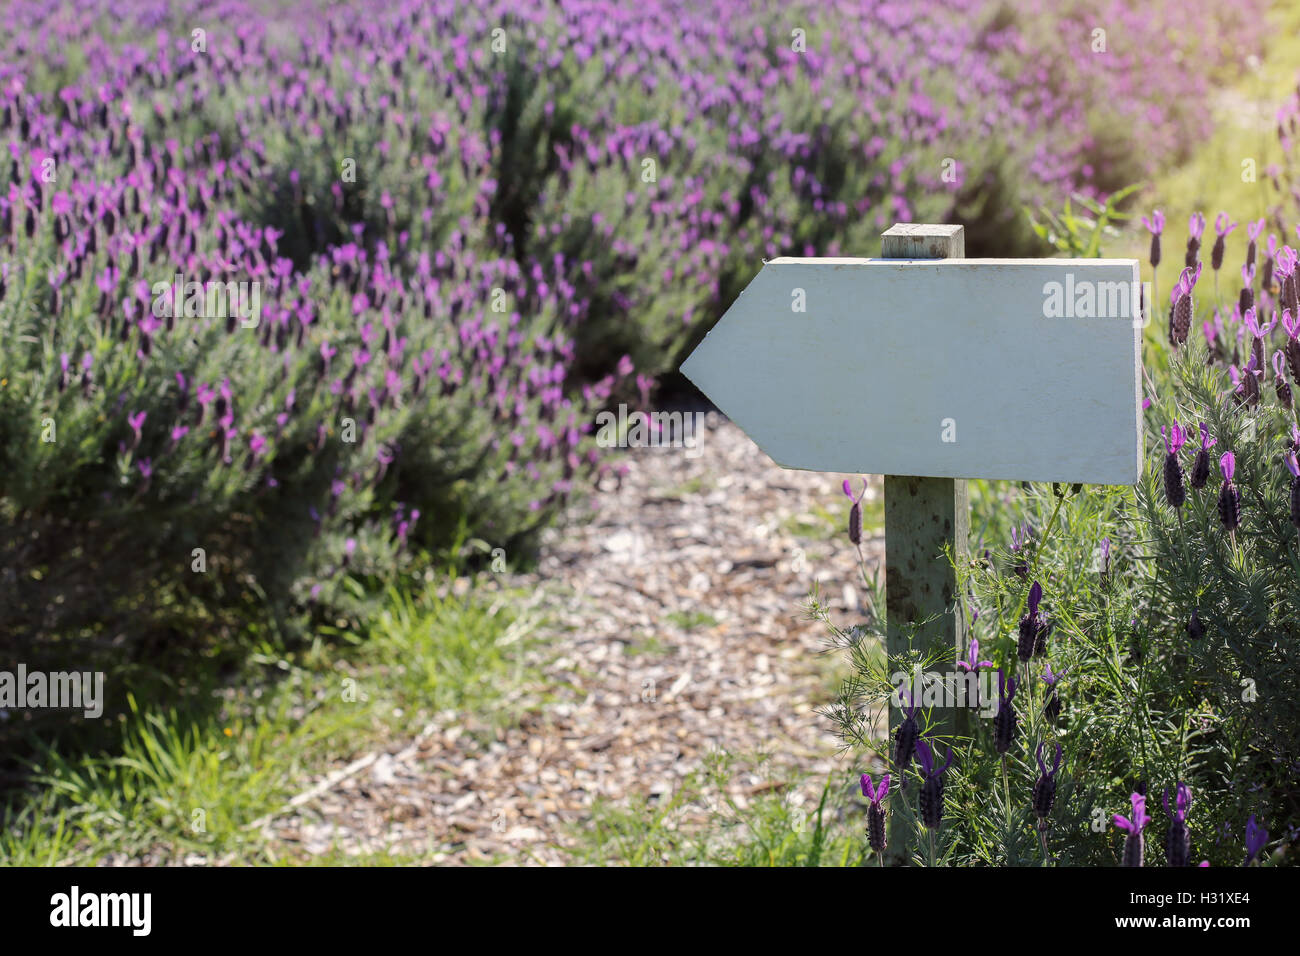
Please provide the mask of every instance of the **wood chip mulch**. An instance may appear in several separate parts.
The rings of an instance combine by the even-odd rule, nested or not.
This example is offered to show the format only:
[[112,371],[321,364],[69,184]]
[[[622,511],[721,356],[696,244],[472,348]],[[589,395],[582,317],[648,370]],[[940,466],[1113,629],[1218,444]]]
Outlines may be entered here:
[[[826,720],[814,711],[829,701],[842,661],[826,651],[826,633],[801,610],[815,582],[835,621],[850,624],[862,616],[857,555],[844,530],[849,505],[839,489],[844,476],[784,470],[777,466],[732,423],[710,410],[697,448],[636,448],[627,450],[622,476],[610,476],[565,526],[550,531],[536,572],[503,575],[505,587],[522,588],[532,596],[518,613],[538,622],[521,652],[541,679],[530,683],[509,703],[523,715],[513,726],[494,730],[487,716],[440,713],[420,736],[337,769],[297,807],[267,824],[279,850],[292,858],[340,847],[345,853],[419,853],[438,865],[484,862],[555,865],[574,861],[573,846],[598,799],[623,804],[631,795],[666,801],[712,750],[771,758],[730,778],[731,797],[741,805],[766,788],[786,788],[787,799],[812,811],[828,772],[849,769]],[[863,548],[869,568],[883,560],[883,537],[864,530]],[[686,819],[707,825],[708,806]],[[880,496],[878,479],[866,494]]]

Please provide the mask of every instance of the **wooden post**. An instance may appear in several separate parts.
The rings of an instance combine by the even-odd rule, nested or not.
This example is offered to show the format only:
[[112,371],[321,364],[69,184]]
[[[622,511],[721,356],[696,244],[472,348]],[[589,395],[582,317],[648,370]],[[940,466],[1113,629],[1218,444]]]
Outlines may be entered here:
[[[950,545],[959,556],[968,552],[969,510],[965,479],[888,475],[884,477],[887,650],[891,658],[912,648],[922,651],[955,649],[960,654],[965,644],[963,615],[951,611],[958,597],[955,573],[944,551]],[[897,224],[882,234],[882,259],[936,259],[965,257],[963,227],[958,225]],[[901,813],[892,813],[886,860],[893,866],[907,863],[915,836]],[[969,732],[969,713],[952,708],[937,708],[932,712],[939,734]],[[890,740],[903,715],[891,706],[889,714]],[[916,440],[938,440],[940,422],[935,422],[935,433]]]

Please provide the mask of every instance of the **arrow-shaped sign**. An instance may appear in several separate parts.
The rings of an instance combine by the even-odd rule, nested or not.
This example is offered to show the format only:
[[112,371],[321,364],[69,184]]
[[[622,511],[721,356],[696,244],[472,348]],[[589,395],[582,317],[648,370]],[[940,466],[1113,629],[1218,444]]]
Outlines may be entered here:
[[780,258],[769,261],[683,365],[681,370],[779,465],[827,472],[1111,484],[1136,484],[1141,469],[1140,386],[1141,301],[1137,260],[969,259],[923,260],[823,258]]

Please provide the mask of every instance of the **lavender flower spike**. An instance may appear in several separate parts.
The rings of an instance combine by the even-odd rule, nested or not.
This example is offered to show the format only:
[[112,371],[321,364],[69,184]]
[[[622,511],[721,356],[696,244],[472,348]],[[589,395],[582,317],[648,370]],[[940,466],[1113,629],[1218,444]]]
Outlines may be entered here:
[[1157,268],[1161,260],[1161,237],[1165,224],[1165,215],[1159,210],[1155,210],[1150,218],[1143,216],[1141,220],[1142,224],[1151,234],[1150,263],[1153,269]]
[[863,773],[860,782],[863,795],[869,799],[867,836],[869,844],[878,853],[886,848],[886,821],[885,812],[881,804],[889,792],[890,776],[887,772],[883,775],[878,787],[874,787],[870,775]]
[[1198,211],[1190,216],[1188,225],[1189,233],[1185,258],[1185,267],[1190,268],[1197,264],[1199,251],[1201,246],[1201,239],[1205,229],[1206,221],[1204,215]]
[[1284,372],[1285,360],[1285,354],[1280,350],[1273,353],[1272,362],[1275,374],[1274,384],[1279,404],[1284,408],[1290,408],[1293,400],[1293,392]]
[[1202,271],[1202,263],[1196,262],[1193,267],[1190,263],[1183,271],[1171,294],[1172,309],[1171,307],[1169,335],[1171,343],[1176,347],[1186,343],[1194,308],[1192,293]]
[[1029,591],[1027,612],[1019,622],[1018,656],[1021,661],[1027,661],[1034,657],[1041,656],[1045,653],[1047,633],[1050,629],[1039,609],[1043,591],[1040,582],[1034,581]]
[[1134,792],[1130,798],[1133,809],[1131,819],[1115,814],[1112,821],[1115,827],[1125,832],[1126,836],[1121,863],[1124,867],[1141,867],[1143,863],[1144,840],[1142,830],[1151,819],[1145,811],[1146,796]]
[[1039,742],[1036,752],[1036,757],[1040,772],[1032,791],[1033,808],[1040,821],[1044,821],[1050,814],[1054,804],[1057,786],[1055,777],[1060,768],[1062,756],[1062,747],[1060,743],[1056,744],[1055,755],[1051,770],[1047,769],[1042,757],[1043,743]]
[[1182,469],[1177,457],[1187,438],[1187,433],[1175,422],[1167,431],[1163,425],[1160,432],[1164,438],[1167,452],[1163,470],[1164,486],[1166,498],[1171,507],[1178,510],[1185,503],[1186,497]]
[[842,487],[844,493],[852,502],[849,518],[849,537],[852,544],[857,545],[861,543],[861,501],[867,491],[867,482],[864,477],[862,492],[855,498],[852,492],[851,480],[846,478],[843,482]]
[[1247,854],[1243,865],[1247,865],[1256,860],[1268,842],[1269,834],[1267,830],[1257,824],[1256,817],[1253,813],[1247,821],[1245,838]]
[[1220,466],[1224,481],[1218,499],[1218,509],[1221,521],[1225,529],[1230,532],[1234,532],[1240,525],[1240,491],[1232,482],[1232,478],[1235,471],[1235,457],[1232,452],[1227,452],[1220,458]]
[[909,706],[904,711],[904,718],[895,732],[894,768],[901,776],[910,764],[915,752],[919,734],[919,730],[916,719],[917,707],[909,690],[908,697]]
[[1210,475],[1210,468],[1209,449],[1217,443],[1217,439],[1210,437],[1208,428],[1205,423],[1199,423],[1198,427],[1201,435],[1200,448],[1194,463],[1189,483],[1192,488],[1198,490],[1205,487]]
[[995,748],[998,753],[1006,755],[1016,735],[1017,727],[1017,718],[1013,704],[1017,683],[1014,678],[1007,679],[1002,669],[997,669],[999,694],[998,709],[994,718],[994,726]]
[[968,645],[965,658],[956,662],[957,669],[967,675],[968,681],[967,688],[968,696],[973,695],[972,699],[967,700],[968,705],[977,708],[981,706],[979,687],[976,677],[980,669],[990,669],[996,666],[994,662],[987,660],[979,660],[979,639],[972,638]]
[[1050,662],[1047,662],[1041,678],[1048,689],[1050,695],[1043,708],[1043,713],[1050,721],[1055,722],[1059,719],[1062,707],[1057,684],[1064,676],[1067,669],[1054,673],[1051,668]]
[[1225,238],[1236,228],[1237,223],[1231,222],[1227,213],[1221,212],[1215,219],[1216,241],[1211,254],[1211,266],[1213,270],[1217,271],[1221,268],[1225,249]]
[[1290,493],[1290,516],[1293,524],[1300,530],[1300,463],[1295,452],[1289,452],[1285,458],[1285,464],[1292,477]]
[[1167,787],[1162,799],[1165,812],[1170,818],[1171,822],[1166,838],[1166,861],[1170,867],[1181,867],[1190,865],[1190,835],[1186,823],[1186,815],[1191,803],[1191,793],[1186,784],[1179,782],[1176,788],[1175,810],[1170,812]]
[[925,740],[921,739],[916,744],[917,758],[921,768],[923,779],[922,789],[919,800],[919,807],[922,823],[929,829],[937,829],[942,825],[944,788],[943,775],[952,763],[953,755],[950,747],[945,764],[936,769],[933,754]]

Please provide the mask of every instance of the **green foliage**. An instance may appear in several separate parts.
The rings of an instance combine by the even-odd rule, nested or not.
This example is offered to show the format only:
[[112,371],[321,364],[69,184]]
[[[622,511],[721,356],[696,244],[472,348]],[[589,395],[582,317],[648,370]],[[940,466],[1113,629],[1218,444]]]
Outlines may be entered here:
[[760,787],[754,796],[740,799],[732,786],[742,763],[736,756],[715,751],[707,756],[703,769],[690,773],[672,793],[657,797],[632,796],[624,806],[601,799],[593,806],[592,820],[576,831],[575,859],[590,864],[644,866],[708,865],[729,866],[841,866],[862,864],[864,857],[853,827],[844,823],[858,813],[850,798],[855,781],[827,779],[818,802],[811,812],[795,804],[779,784]]
[[[1098,258],[1105,241],[1113,240],[1120,234],[1113,224],[1126,221],[1132,217],[1118,210],[1126,199],[1140,188],[1140,184],[1133,184],[1111,194],[1102,203],[1078,194],[1067,199],[1060,214],[1046,208],[1039,212],[1045,221],[1040,222],[1030,208],[1025,210],[1032,228],[1037,236],[1064,256],[1072,258]],[[1076,203],[1082,211],[1073,209]]]
[[[1156,400],[1144,416],[1147,465],[1136,488],[1038,486],[973,481],[970,558],[954,562],[961,597],[958,605],[979,645],[978,655],[1020,682],[1013,703],[1020,729],[1005,758],[995,751],[993,707],[960,715],[957,735],[939,739],[937,750],[954,749],[954,765],[946,776],[946,819],[932,850],[926,830],[911,848],[914,863],[954,865],[1115,865],[1124,840],[1110,819],[1127,813],[1130,792],[1147,793],[1146,865],[1163,865],[1167,818],[1161,798],[1184,782],[1190,789],[1191,862],[1233,867],[1245,859],[1244,828],[1252,814],[1271,832],[1270,850],[1281,861],[1300,823],[1293,784],[1300,769],[1300,549],[1291,509],[1293,482],[1284,457],[1296,449],[1294,412],[1268,399],[1255,406],[1238,401],[1226,371],[1197,339],[1173,354],[1148,337],[1147,390]],[[815,600],[811,606],[854,670],[827,713],[849,748],[890,761],[890,742],[880,736],[896,673],[951,671],[954,652],[884,654],[884,595],[877,590],[869,621],[851,628],[838,626]],[[1181,510],[1168,505],[1163,480],[1166,451],[1160,431],[1176,422],[1191,433],[1181,466],[1188,481],[1203,422],[1213,439],[1208,484],[1191,489]],[[1110,211],[1105,206],[1048,217],[1052,240],[1063,253],[1098,254]],[[1022,663],[1016,654],[1019,630],[1033,581],[1043,584],[1043,610],[1051,624],[1046,656]],[[1218,509],[1219,456],[1234,452],[1243,523],[1233,534],[1224,529]],[[1064,751],[1053,810],[1040,826],[1032,804],[1039,745],[1049,769],[1058,743]],[[893,786],[889,812],[913,821],[920,778],[913,765],[905,792]],[[1050,665],[1061,706],[1059,717],[1050,715],[1045,665]],[[932,732],[933,709],[924,706],[918,718],[923,733]]]
[[[489,728],[518,718],[505,696],[533,675],[523,665],[523,652],[531,645],[531,619],[505,611],[508,593],[495,602],[441,595],[433,585],[409,582],[385,595],[384,608],[370,627],[286,656],[268,642],[232,675],[198,674],[176,707],[152,707],[141,702],[160,695],[151,684],[140,697],[132,695],[121,721],[100,723],[99,754],[48,737],[34,742],[25,789],[12,791],[0,805],[0,865],[97,865],[129,858],[178,865],[191,853],[224,863],[257,864],[276,862],[284,852],[254,823],[281,810],[304,786],[303,779],[400,738],[413,736],[438,714],[451,710],[479,714]],[[110,674],[108,684],[119,685],[128,674],[121,669]],[[380,856],[369,862],[411,862],[411,858]]]

